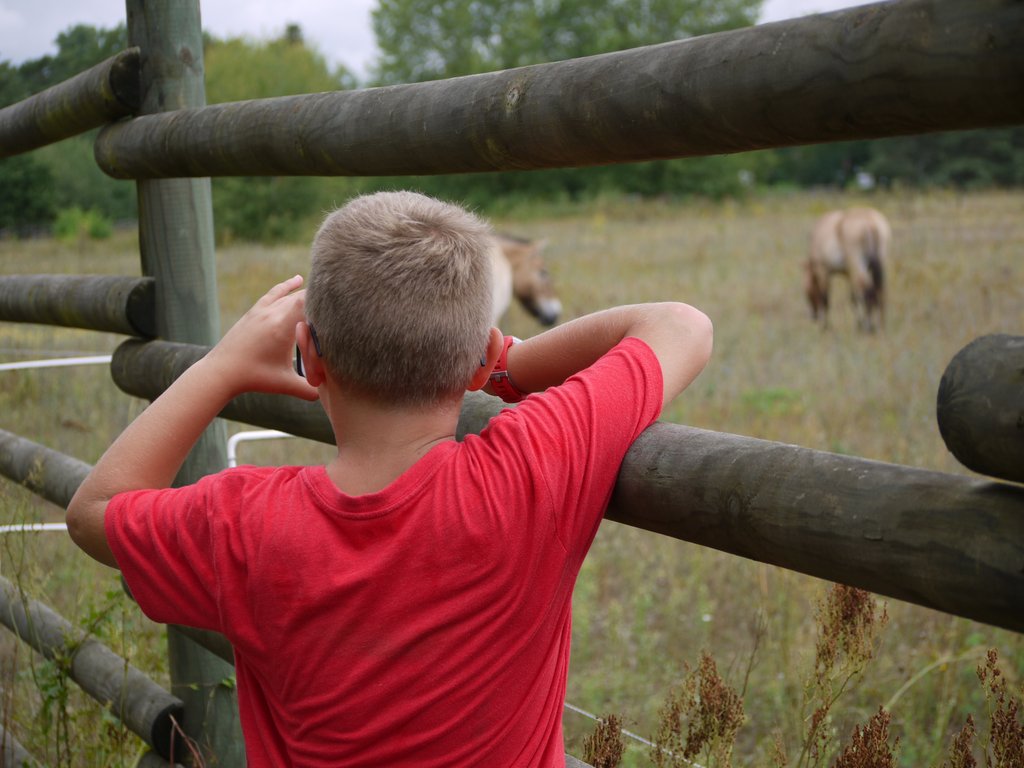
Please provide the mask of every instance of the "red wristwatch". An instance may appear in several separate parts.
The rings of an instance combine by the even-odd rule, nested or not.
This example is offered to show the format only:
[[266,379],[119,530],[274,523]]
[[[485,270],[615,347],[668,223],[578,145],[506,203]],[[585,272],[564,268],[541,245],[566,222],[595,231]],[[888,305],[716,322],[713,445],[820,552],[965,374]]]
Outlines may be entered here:
[[507,355],[509,348],[522,340],[513,336],[505,336],[502,350],[489,378],[492,390],[506,403],[516,403],[522,400],[525,394],[518,389],[511,378],[507,369]]

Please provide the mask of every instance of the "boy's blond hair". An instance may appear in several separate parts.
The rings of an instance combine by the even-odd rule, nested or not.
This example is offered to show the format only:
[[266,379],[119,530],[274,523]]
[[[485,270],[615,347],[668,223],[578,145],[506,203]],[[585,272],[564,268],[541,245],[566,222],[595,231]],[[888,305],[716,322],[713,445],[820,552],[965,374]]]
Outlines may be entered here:
[[383,192],[356,198],[328,215],[314,238],[305,312],[316,331],[325,365],[337,381],[379,401],[402,406],[423,406],[463,393],[486,351],[492,304],[491,230],[482,220],[462,208],[411,192]]

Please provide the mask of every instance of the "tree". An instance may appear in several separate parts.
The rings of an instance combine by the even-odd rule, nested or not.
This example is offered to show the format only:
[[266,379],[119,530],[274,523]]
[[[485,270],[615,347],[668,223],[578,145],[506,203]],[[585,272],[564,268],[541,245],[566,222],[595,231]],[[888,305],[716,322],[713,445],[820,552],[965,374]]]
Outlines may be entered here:
[[[322,55],[305,44],[301,28],[291,23],[278,40],[254,41],[237,38],[222,41],[207,37],[204,51],[207,103],[215,103],[353,88],[356,80],[343,66],[331,71]],[[322,179],[296,177],[229,177],[214,179],[212,185],[215,228],[221,241],[236,239],[268,241],[286,240],[297,236],[306,219],[316,214],[322,207],[325,183]]]
[[29,232],[33,226],[49,224],[55,216],[53,200],[53,181],[48,168],[30,155],[19,155],[0,161],[0,231],[11,231],[19,235]]
[[294,24],[287,27],[282,37],[271,41],[252,41],[241,38],[222,40],[207,38],[204,51],[207,103],[214,103],[352,88],[355,84],[354,78],[348,70],[340,66],[332,73],[323,56],[306,45],[300,28]]
[[872,143],[868,169],[887,183],[897,182],[911,186],[936,186],[970,189],[997,186],[1004,187],[1024,185],[1024,127],[951,132],[887,139]]
[[[136,204],[133,185],[129,182],[117,181],[106,176],[97,167],[93,158],[94,131],[42,148],[31,155],[8,160],[0,172],[5,190],[3,197],[3,226],[47,225],[52,222],[58,208],[78,206],[84,209],[94,209],[113,220],[134,217]],[[58,53],[28,61],[16,67],[6,62],[0,63],[0,104],[14,103],[66,80],[123,50],[128,45],[125,25],[121,24],[113,29],[106,30],[84,25],[74,25],[57,36]]]
[[31,94],[22,77],[19,69],[8,62],[0,62],[0,107],[9,105],[25,98]]
[[578,57],[669,41],[754,24],[760,12],[761,0],[565,0],[381,0],[371,17],[381,55],[375,70],[381,84],[416,82]]

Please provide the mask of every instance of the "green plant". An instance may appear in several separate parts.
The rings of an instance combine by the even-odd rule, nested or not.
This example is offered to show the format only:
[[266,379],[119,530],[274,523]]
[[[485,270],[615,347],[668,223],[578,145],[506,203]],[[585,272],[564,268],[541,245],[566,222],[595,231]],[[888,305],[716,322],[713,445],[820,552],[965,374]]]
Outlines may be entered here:
[[103,240],[109,238],[113,231],[110,221],[101,213],[94,209],[84,210],[76,206],[62,210],[58,213],[54,226],[54,235],[61,241],[67,243],[81,243],[86,240]]
[[869,592],[840,584],[834,584],[819,605],[817,614],[818,636],[815,648],[815,661],[813,673],[805,688],[805,702],[814,707],[809,719],[809,724],[796,766],[823,765],[830,752],[831,730],[829,723],[833,706],[842,694],[863,672],[874,655],[877,636],[889,620],[884,603],[879,614],[876,610],[875,599]]

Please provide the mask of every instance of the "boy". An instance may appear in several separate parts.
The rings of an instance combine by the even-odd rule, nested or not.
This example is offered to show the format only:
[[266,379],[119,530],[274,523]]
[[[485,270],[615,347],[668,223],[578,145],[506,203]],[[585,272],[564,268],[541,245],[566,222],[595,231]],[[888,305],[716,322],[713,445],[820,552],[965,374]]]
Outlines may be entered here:
[[[703,368],[711,351],[711,322],[694,307],[673,303],[619,307],[581,318],[517,344],[490,326],[490,232],[482,221],[460,208],[413,193],[395,192],[359,197],[326,218],[314,241],[309,287],[303,293],[298,275],[274,287],[210,350],[132,423],[100,459],[67,508],[69,532],[93,558],[122,570],[135,599],[151,619],[221,631],[234,645],[240,713],[250,768],[293,766],[560,766],[565,763],[561,722],[569,655],[571,594],[580,565],[600,523],[626,449]],[[193,442],[230,399],[250,390],[321,400],[337,438],[338,454],[326,467],[236,468],[175,490],[169,487]],[[523,402],[493,419],[481,434],[456,443],[454,437],[463,392],[480,388]],[[298,344],[306,379],[291,368],[291,352]]]

